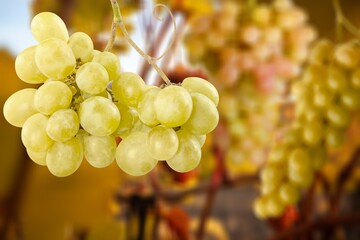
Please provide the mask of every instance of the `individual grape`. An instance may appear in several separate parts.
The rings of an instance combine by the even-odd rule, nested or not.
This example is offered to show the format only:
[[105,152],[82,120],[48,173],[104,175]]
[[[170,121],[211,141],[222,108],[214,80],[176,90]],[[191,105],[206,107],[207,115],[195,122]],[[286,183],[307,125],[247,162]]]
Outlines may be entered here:
[[257,199],[256,199],[253,206],[254,211],[257,217],[264,219],[264,218],[268,217],[267,204],[267,200],[269,200],[265,197],[261,197]]
[[320,108],[324,108],[329,106],[332,102],[334,98],[334,95],[332,91],[326,86],[321,86],[315,90],[314,93],[314,105]]
[[327,118],[330,122],[330,123],[339,128],[344,127],[350,122],[350,115],[348,111],[340,106],[341,105],[331,105],[327,110],[326,114]]
[[324,39],[322,39],[317,42],[312,49],[309,56],[309,60],[311,64],[317,64],[321,65],[330,62],[332,56],[332,52],[334,47],[330,40]]
[[30,150],[31,149],[26,149],[28,155],[31,160],[37,164],[42,166],[46,166],[46,159],[47,151],[43,151],[39,152]]
[[330,68],[328,80],[328,85],[330,88],[331,89],[336,92],[341,92],[345,90],[348,86],[347,76],[345,71],[343,69],[336,67]]
[[359,64],[360,60],[360,52],[358,48],[354,47],[352,42],[348,42],[346,43],[340,44],[335,48],[334,53],[334,57],[337,63],[346,68],[354,68]]
[[79,117],[81,126],[90,134],[96,136],[107,136],[113,133],[118,128],[121,118],[120,113],[118,109],[114,103],[110,100],[106,98],[98,96],[94,96],[87,99],[83,102],[80,105],[78,112]]
[[328,75],[327,68],[321,65],[309,65],[305,70],[303,75],[302,77],[302,81],[306,84],[318,84],[323,85],[325,78],[326,80]]
[[294,171],[292,170],[299,171],[303,169],[312,169],[311,166],[311,159],[308,151],[304,148],[296,148],[290,153],[289,160],[289,171]]
[[72,92],[68,86],[64,82],[56,81],[51,81],[43,84],[36,92],[34,98],[34,105],[37,110],[42,113],[46,115],[50,115],[60,109],[64,109],[69,107],[71,103],[72,99]]
[[306,144],[310,146],[313,146],[319,144],[323,137],[323,126],[321,122],[315,121],[311,121],[313,122],[309,122],[304,126],[303,131],[303,139]]
[[314,172],[312,168],[302,168],[297,170],[293,169],[294,170],[289,169],[288,177],[291,183],[295,185],[300,188],[305,188],[310,186],[313,181],[314,176]]
[[283,143],[287,146],[297,146],[301,144],[302,144],[302,134],[301,130],[297,127],[293,127],[289,129],[289,130],[283,138]]
[[47,39],[52,38],[57,38],[62,40],[66,42],[69,38],[67,29],[65,24],[61,18],[55,14],[50,12],[42,12],[34,16],[34,17],[31,22],[31,30],[32,34],[34,37],[39,43]]
[[118,146],[116,152],[116,161],[119,167],[128,174],[134,176],[141,176],[146,174],[152,170],[156,165],[158,161],[150,156],[146,148],[146,143],[148,134],[143,132],[133,132],[127,137],[122,140]]
[[[313,169],[318,170],[320,170],[324,165],[327,159],[327,152],[324,146],[321,145],[310,149],[311,160]],[[325,135],[326,137],[326,134]]]
[[84,136],[83,141],[84,151],[84,155],[87,161],[94,167],[99,168],[103,168],[108,166],[114,161],[116,152],[117,145],[116,144],[115,138],[111,136],[104,136],[100,137],[96,136]]
[[79,130],[79,119],[77,114],[74,110],[70,109],[61,109],[52,114],[49,119],[46,127],[46,131],[49,137],[55,141],[60,142],[64,142],[69,140],[75,136]]
[[49,170],[52,174],[58,177],[65,177],[70,175],[74,173],[80,166],[84,156],[83,151],[83,147],[81,141],[77,138],[73,138],[65,142],[59,143],[61,142],[55,142],[49,149],[46,156],[46,163]]
[[190,117],[182,127],[187,130],[196,135],[200,135],[209,133],[214,130],[218,123],[219,119],[219,115],[218,111],[216,107],[210,99],[204,95],[199,93],[191,93],[193,106],[192,111]]
[[74,32],[70,37],[68,41],[69,46],[72,50],[74,54],[75,58],[81,60],[82,63],[89,62],[93,57],[93,52],[94,48],[92,40],[86,33],[80,32]]
[[122,137],[132,129],[137,119],[136,112],[131,109],[127,106],[123,104],[119,103],[115,103],[120,113],[121,119],[118,127],[114,134],[119,136]]
[[179,142],[179,146],[175,156],[167,160],[167,164],[174,170],[178,172],[187,172],[192,170],[199,164],[201,157],[201,148],[199,143],[195,136],[191,134],[185,130],[179,130],[177,133]]
[[99,63],[104,66],[108,73],[110,81],[111,80],[115,80],[119,78],[120,74],[120,64],[118,56],[110,52],[99,52],[95,54],[92,60],[92,62],[96,62]]
[[345,136],[344,135],[343,130],[339,128],[329,126],[326,130],[325,135],[325,141],[327,146],[330,147],[335,148],[341,146],[341,145],[344,141]]
[[280,185],[284,178],[284,172],[282,168],[278,165],[272,164],[268,164],[261,170],[260,177],[262,183],[268,183],[266,184],[273,183],[270,185],[274,186],[274,189],[271,190],[273,190]]
[[[318,122],[323,120],[325,109],[309,105],[311,106],[306,107],[305,110],[304,117],[305,115],[305,120],[310,123],[315,121],[319,121]],[[314,102],[315,100],[315,95],[314,97]]]
[[179,86],[172,85],[166,87],[159,92],[156,98],[154,103],[155,109],[155,113],[159,121],[164,125],[168,127],[175,127],[183,125],[190,117],[192,112],[193,108],[192,98],[189,92],[185,89]]
[[39,152],[43,152],[48,150],[53,143],[53,140],[47,135],[46,130],[46,126],[48,122],[48,117],[45,116],[39,113],[37,113],[28,118],[25,122],[22,129],[21,134],[21,138],[23,143],[26,148],[32,151]]
[[346,109],[351,111],[359,109],[360,105],[360,92],[357,90],[352,89],[348,89],[341,93],[340,99],[342,104]]
[[200,147],[203,147],[204,143],[205,145],[206,138],[206,134],[202,135],[195,135],[198,141],[199,141]]
[[18,127],[22,127],[25,121],[31,116],[38,112],[35,107],[33,101],[34,103],[34,98],[36,89],[31,88],[27,88],[18,91],[12,94],[5,102],[3,109],[3,113],[6,120],[12,125]]
[[184,79],[182,83],[182,87],[183,87],[189,91],[190,93],[195,92],[200,93],[206,96],[217,106],[219,101],[219,95],[216,88],[209,82],[201,78],[195,77],[189,77]]
[[20,53],[16,58],[15,63],[15,70],[18,77],[23,81],[27,83],[34,84],[44,83],[47,79],[45,75],[41,73],[37,66],[35,62],[35,56],[36,46],[32,46],[27,48]]
[[107,72],[105,68],[100,64],[95,62],[88,62],[81,66],[78,70],[76,74],[76,82],[79,89],[85,92],[90,94],[95,95],[99,94],[105,90],[109,81],[109,77]]
[[175,131],[171,128],[166,127],[161,125],[160,125],[151,129],[146,140],[147,151],[152,158],[159,160],[166,160],[171,158],[174,156],[178,149],[179,143],[178,137]]
[[140,98],[143,94],[146,88],[146,86],[144,80],[138,75],[134,73],[130,72],[125,72],[120,74],[118,78],[113,81],[112,87],[113,93],[116,99],[121,103],[129,106],[136,107],[138,104]]
[[59,39],[55,38],[51,38],[41,42],[37,47],[35,53],[35,60],[36,64],[39,69],[45,76],[58,80],[64,79],[74,71],[76,66],[76,60],[72,51],[70,47],[63,41]]
[[291,183],[285,183],[280,187],[279,192],[280,198],[282,202],[288,205],[293,204],[294,204],[298,201],[300,196],[299,191],[296,186]]
[[284,146],[279,144],[271,148],[268,158],[269,163],[284,163],[287,159],[288,153],[288,149]]
[[269,217],[278,217],[283,213],[285,209],[285,205],[279,195],[280,194],[275,193],[271,195],[270,196],[266,203],[266,212],[267,212]]
[[142,96],[140,97],[137,109],[139,116],[140,120],[145,124],[149,126],[154,126],[159,124],[160,123],[157,119],[155,112],[155,107],[154,102],[157,96],[160,91],[160,88],[151,88],[147,90],[146,90]]

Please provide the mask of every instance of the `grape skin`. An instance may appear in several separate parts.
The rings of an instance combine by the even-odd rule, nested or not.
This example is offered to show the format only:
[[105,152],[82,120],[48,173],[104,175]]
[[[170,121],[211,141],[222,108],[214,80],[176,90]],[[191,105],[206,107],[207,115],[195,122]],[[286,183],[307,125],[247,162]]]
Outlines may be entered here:
[[57,38],[62,40],[66,42],[69,38],[67,29],[65,24],[61,18],[55,14],[50,12],[42,12],[34,16],[34,17],[31,22],[31,31],[36,40],[40,43],[41,42],[49,38]]

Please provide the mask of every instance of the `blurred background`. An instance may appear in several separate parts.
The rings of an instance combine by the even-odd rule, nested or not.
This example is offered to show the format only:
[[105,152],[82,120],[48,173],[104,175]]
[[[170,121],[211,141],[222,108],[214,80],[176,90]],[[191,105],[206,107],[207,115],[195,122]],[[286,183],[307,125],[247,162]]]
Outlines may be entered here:
[[[322,222],[303,226],[288,235],[284,233],[301,222],[302,204],[287,209],[282,217],[277,219],[261,220],[254,215],[252,205],[259,192],[258,170],[264,165],[273,142],[294,117],[293,106],[289,92],[292,83],[299,76],[309,49],[316,38],[337,39],[335,13],[330,0],[303,0],[293,1],[296,10],[285,16],[280,23],[300,22],[304,28],[298,31],[286,30],[287,38],[278,46],[268,46],[255,40],[262,23],[268,13],[259,11],[258,17],[251,20],[246,16],[246,6],[275,6],[273,1],[172,0],[141,1],[118,0],[127,28],[140,47],[153,56],[160,55],[167,47],[173,32],[171,20],[166,13],[162,22],[157,21],[152,15],[153,4],[162,3],[168,6],[174,14],[177,25],[176,38],[168,53],[159,63],[173,82],[181,82],[186,76],[199,76],[207,79],[218,87],[220,95],[219,109],[221,121],[214,134],[208,136],[202,151],[202,161],[196,170],[182,174],[174,172],[164,164],[158,164],[157,168],[145,177],[131,177],[122,172],[115,163],[105,169],[95,169],[84,160],[79,170],[70,177],[58,178],[50,174],[47,168],[37,165],[29,159],[21,142],[20,129],[12,126],[0,114],[0,239],[48,240],[89,239],[93,240],[142,239],[296,239],[298,231],[307,233],[303,239],[360,239],[360,226],[359,215],[349,216],[342,226]],[[110,0],[17,0],[0,2],[0,109],[12,93],[28,86],[15,75],[14,64],[16,55],[29,46],[36,44],[31,34],[29,25],[32,17],[42,11],[56,12],[64,21],[70,32],[84,31],[92,38],[96,49],[103,50],[108,40],[112,17]],[[328,163],[321,169],[330,187],[336,186],[337,176],[347,165],[353,151],[360,146],[360,114],[354,114],[353,120],[347,131],[345,145],[331,152]],[[161,85],[160,81],[149,65],[128,45],[119,31],[113,52],[119,55],[122,70],[137,72],[150,84]],[[351,164],[352,170],[345,187],[340,207],[342,213],[358,213],[360,204],[359,186],[360,172],[359,162]],[[344,13],[355,26],[360,27],[360,2],[356,0],[340,0]],[[311,213],[314,219],[319,216],[326,216],[328,209],[322,188],[317,188],[313,199]],[[231,17],[240,15],[239,20],[234,22]],[[268,60],[273,50],[277,55]],[[344,34],[343,39],[349,39],[350,35]],[[272,32],[269,38],[278,36]],[[261,65],[255,61],[262,58]]]

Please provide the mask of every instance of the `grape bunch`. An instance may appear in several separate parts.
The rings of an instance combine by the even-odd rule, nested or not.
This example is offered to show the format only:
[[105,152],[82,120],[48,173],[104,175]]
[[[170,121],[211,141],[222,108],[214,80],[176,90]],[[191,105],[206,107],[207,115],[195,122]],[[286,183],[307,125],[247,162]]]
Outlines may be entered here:
[[[162,87],[148,86],[139,75],[129,72],[120,72],[119,58],[113,53],[94,50],[91,38],[86,33],[76,32],[70,35],[63,21],[55,13],[43,12],[35,16],[31,23],[31,32],[39,44],[22,51],[16,58],[15,69],[18,76],[23,82],[42,85],[38,88],[26,88],[11,95],[4,104],[3,113],[8,122],[17,127],[22,127],[21,138],[29,156],[35,163],[46,166],[53,175],[61,177],[70,175],[78,169],[84,157],[93,167],[100,168],[110,165],[115,159],[120,168],[130,175],[138,176],[146,174],[154,168],[158,160],[166,160],[169,166],[179,172],[190,171],[198,165],[201,157],[201,147],[208,133],[216,127],[219,118],[217,108],[219,97],[216,88],[204,79],[192,77],[186,78],[180,85],[168,84]],[[117,146],[116,137],[122,140]]]
[[261,196],[255,202],[254,206],[256,214],[261,218],[274,217],[280,216],[288,205],[295,204],[299,199],[301,190],[311,185],[315,172],[322,168],[328,157],[329,150],[339,147],[343,143],[345,130],[349,124],[353,113],[360,108],[360,44],[357,40],[353,40],[335,45],[328,40],[319,40],[314,46],[309,56],[308,63],[300,79],[293,86],[293,93],[296,99],[295,114],[295,120],[283,137],[274,145],[269,154],[267,163],[261,172]]

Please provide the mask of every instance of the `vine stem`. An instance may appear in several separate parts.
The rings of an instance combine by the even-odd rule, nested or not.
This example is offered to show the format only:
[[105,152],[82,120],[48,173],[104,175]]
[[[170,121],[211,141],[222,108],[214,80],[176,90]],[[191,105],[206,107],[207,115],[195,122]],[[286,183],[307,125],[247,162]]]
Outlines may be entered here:
[[[108,44],[106,48],[107,51],[111,50],[113,44],[115,40],[117,26],[119,26],[125,38],[132,47],[152,66],[167,85],[171,84],[170,80],[169,79],[156,63],[155,60],[157,60],[166,54],[170,46],[168,48],[160,57],[156,58],[152,57],[145,53],[141,49],[132,39],[127,31],[123,21],[119,5],[118,4],[117,0],[110,0],[112,6],[114,17],[112,26],[111,37]],[[168,8],[164,5],[159,4],[161,5],[156,5],[159,7],[163,7]],[[173,20],[175,28],[174,30],[176,33],[176,25],[174,20]],[[170,12],[170,14],[173,19],[173,16]]]
[[345,29],[358,38],[360,38],[360,33],[359,29],[352,24],[345,16],[341,7],[340,2],[339,0],[332,0],[332,1],[336,16],[337,29],[337,33],[339,38],[341,37],[342,33],[341,27],[343,26]]

